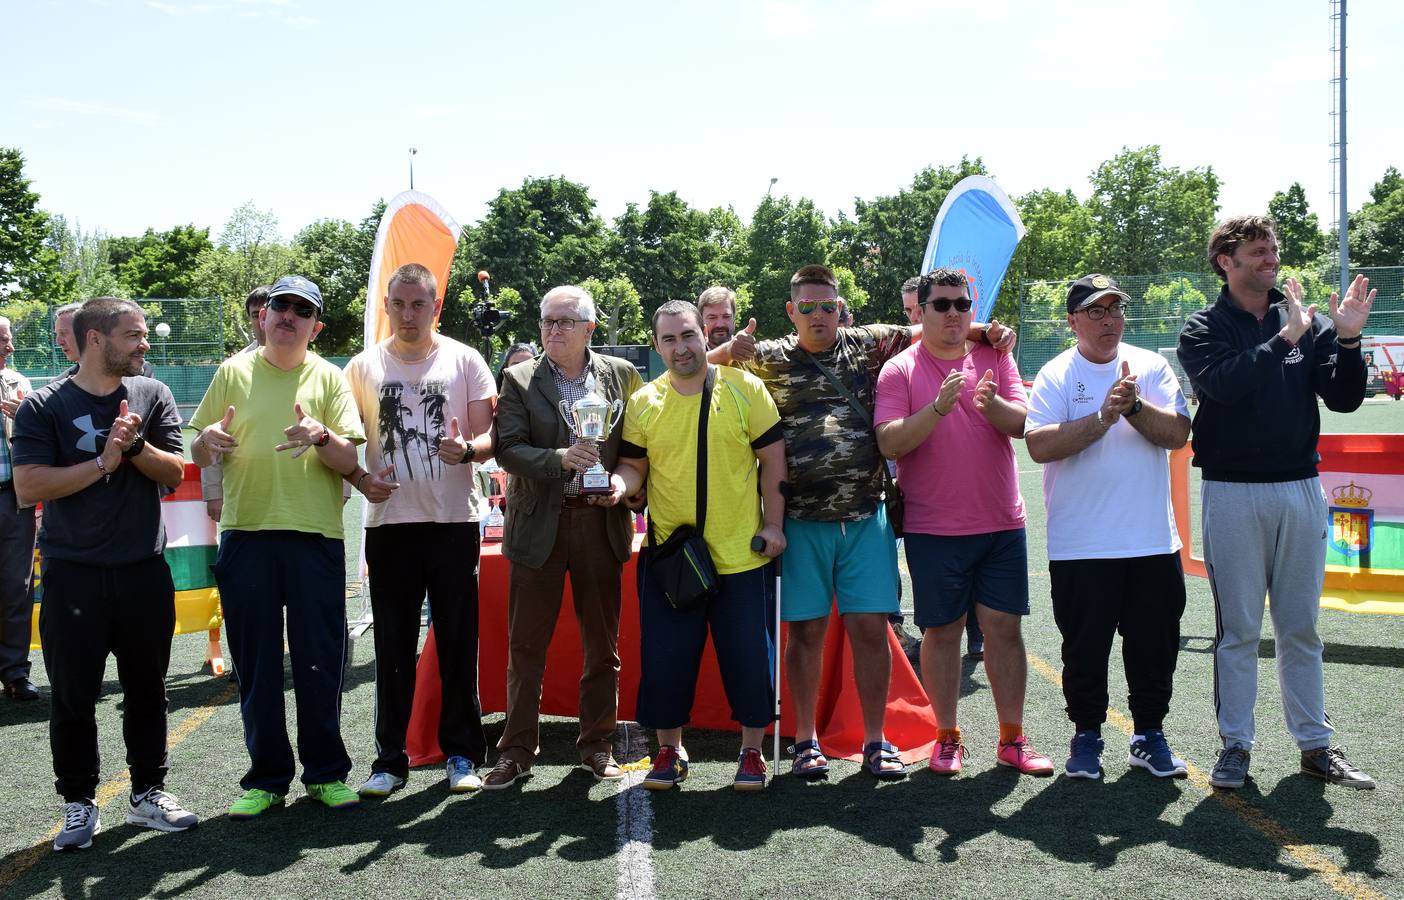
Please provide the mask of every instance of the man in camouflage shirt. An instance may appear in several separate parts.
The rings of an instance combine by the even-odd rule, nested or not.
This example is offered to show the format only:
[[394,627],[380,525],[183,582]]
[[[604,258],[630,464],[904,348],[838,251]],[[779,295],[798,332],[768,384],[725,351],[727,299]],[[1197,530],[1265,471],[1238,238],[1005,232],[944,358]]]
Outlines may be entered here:
[[[786,582],[781,615],[790,625],[785,660],[796,725],[794,774],[822,778],[829,766],[816,738],[816,709],[831,598],[836,598],[853,651],[854,675],[864,716],[864,767],[878,778],[901,778],[906,770],[883,730],[891,667],[888,615],[898,610],[898,580],[894,533],[882,505],[883,461],[874,438],[872,414],[876,381],[882,365],[911,344],[914,328],[882,325],[847,328],[838,327],[842,304],[832,270],[815,264],[795,272],[786,309],[797,332],[779,340],[761,341],[752,348],[738,339],[723,348],[733,361],[763,380],[780,410],[785,437],[790,494],[786,510]],[[824,374],[825,369],[843,384],[863,413]],[[984,326],[972,326],[972,340],[988,339]]]

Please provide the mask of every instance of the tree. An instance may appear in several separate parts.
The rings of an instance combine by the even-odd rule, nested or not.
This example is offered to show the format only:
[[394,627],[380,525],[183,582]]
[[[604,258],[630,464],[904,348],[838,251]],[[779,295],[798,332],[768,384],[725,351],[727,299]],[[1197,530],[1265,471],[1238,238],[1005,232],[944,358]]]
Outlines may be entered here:
[[1061,282],[1077,278],[1099,268],[1095,224],[1090,211],[1070,190],[1059,192],[1048,188],[1027,193],[1014,201],[1027,231],[1014,255],[1004,278],[992,317],[1015,327],[1023,327],[1019,302],[1025,283],[1039,281]]
[[735,285],[742,273],[740,257],[743,230],[732,209],[714,209],[709,212],[693,209],[674,192],[663,194],[653,191],[646,207],[642,210],[632,202],[615,222],[613,256],[640,296],[644,314],[648,315],[670,299],[692,299],[706,287],[713,284]]
[[1148,285],[1141,300],[1134,310],[1134,316],[1142,321],[1138,323],[1127,322],[1127,333],[1134,331],[1177,334],[1188,316],[1208,306],[1208,297],[1188,278],[1181,276],[1165,282]]
[[24,159],[19,149],[0,147],[0,303],[15,300],[50,300],[59,272],[57,256],[46,243],[49,232],[48,215],[38,207],[40,196],[30,189],[31,181],[23,175]]
[[1277,223],[1281,261],[1283,265],[1301,267],[1313,262],[1326,250],[1326,236],[1321,232],[1318,216],[1310,211],[1303,186],[1295,181],[1286,192],[1276,192],[1268,203],[1268,213]]
[[851,219],[841,212],[833,228],[835,260],[853,271],[858,283],[872,299],[868,317],[873,321],[903,323],[907,320],[901,304],[900,285],[909,277],[920,274],[921,263],[935,218],[950,189],[966,176],[988,173],[982,159],[962,158],[957,165],[924,169],[916,175],[910,188],[901,190],[895,195],[867,200],[855,198],[855,217]]
[[197,261],[192,290],[198,296],[223,299],[226,351],[233,352],[250,340],[243,323],[245,298],[254,287],[273,283],[278,277],[298,271],[301,261],[297,249],[280,241],[276,218],[271,212],[259,210],[250,201],[236,209],[220,233],[218,242],[201,253]]
[[473,232],[474,268],[488,268],[496,284],[516,288],[527,307],[535,307],[550,287],[579,282],[592,275],[604,277],[615,274],[608,252],[608,239],[604,223],[594,212],[595,203],[585,186],[560,178],[526,179],[519,190],[503,189],[489,204],[488,213]]
[[358,226],[343,220],[319,220],[300,231],[293,243],[301,261],[301,273],[317,283],[322,293],[324,304],[322,317],[325,327],[317,339],[318,353],[331,356],[353,355],[362,348],[368,283],[376,233],[385,205],[383,201],[377,201],[370,214]]
[[1389,167],[1381,180],[1373,186],[1370,193],[1372,199],[1349,216],[1350,261],[1351,267],[1404,265],[1404,178],[1396,168]]
[[785,311],[785,303],[790,297],[789,281],[795,271],[803,265],[828,263],[832,251],[826,219],[806,197],[792,203],[789,197],[766,196],[756,210],[749,230],[745,269],[746,284],[752,304],[748,314],[758,319],[757,333],[763,337],[780,337],[792,329]]
[[127,295],[142,298],[186,298],[194,296],[196,267],[201,253],[212,247],[208,228],[197,228],[192,224],[160,232],[150,228],[139,238],[106,239],[106,250],[116,277]]
[[645,317],[639,293],[626,275],[619,275],[606,280],[595,277],[587,278],[581,286],[591,294],[595,302],[597,315],[597,327],[594,343],[612,345],[650,343],[650,327]]
[[1162,164],[1159,146],[1153,145],[1135,150],[1125,149],[1118,155],[1102,164],[1089,176],[1094,190],[1087,205],[1094,221],[1101,270],[1113,275],[1151,274],[1175,271],[1201,272],[1207,267],[1203,247],[1214,226],[1220,181],[1210,167],[1185,171]]

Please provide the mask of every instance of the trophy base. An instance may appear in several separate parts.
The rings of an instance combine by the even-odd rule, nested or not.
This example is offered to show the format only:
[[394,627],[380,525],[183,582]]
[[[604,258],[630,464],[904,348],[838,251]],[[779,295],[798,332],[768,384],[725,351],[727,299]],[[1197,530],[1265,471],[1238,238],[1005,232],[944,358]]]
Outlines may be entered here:
[[610,474],[600,467],[597,472],[595,469],[588,470],[582,473],[580,494],[586,496],[600,496],[612,493],[613,488],[610,482]]

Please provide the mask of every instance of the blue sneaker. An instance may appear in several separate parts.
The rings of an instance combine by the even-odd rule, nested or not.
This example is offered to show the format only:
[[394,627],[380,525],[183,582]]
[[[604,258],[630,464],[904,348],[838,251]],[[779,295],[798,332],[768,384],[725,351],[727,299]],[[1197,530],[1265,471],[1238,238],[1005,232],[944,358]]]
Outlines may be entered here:
[[1073,778],[1098,779],[1102,776],[1101,757],[1105,743],[1098,732],[1088,730],[1075,733],[1071,743],[1070,754],[1065,766],[1066,775]]
[[1145,768],[1158,777],[1187,777],[1187,764],[1173,755],[1162,730],[1150,730],[1143,735],[1141,740],[1133,740],[1130,745],[1128,760],[1129,765]]

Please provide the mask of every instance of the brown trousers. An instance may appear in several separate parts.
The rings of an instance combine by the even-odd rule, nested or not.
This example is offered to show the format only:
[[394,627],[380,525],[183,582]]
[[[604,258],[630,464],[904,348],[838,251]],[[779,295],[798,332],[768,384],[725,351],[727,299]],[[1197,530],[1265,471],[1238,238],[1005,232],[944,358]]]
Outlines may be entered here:
[[576,746],[582,762],[598,751],[611,751],[616,724],[620,662],[618,651],[622,568],[608,542],[605,509],[596,507],[563,508],[554,549],[540,570],[513,563],[509,571],[509,655],[505,730],[497,745],[500,755],[529,770],[539,751],[540,704],[547,652],[560,611],[566,574],[570,574],[573,604],[582,644],[583,663],[578,706],[581,730]]

